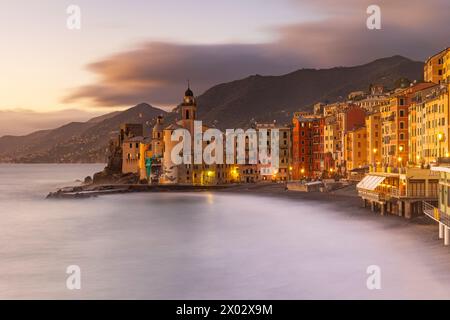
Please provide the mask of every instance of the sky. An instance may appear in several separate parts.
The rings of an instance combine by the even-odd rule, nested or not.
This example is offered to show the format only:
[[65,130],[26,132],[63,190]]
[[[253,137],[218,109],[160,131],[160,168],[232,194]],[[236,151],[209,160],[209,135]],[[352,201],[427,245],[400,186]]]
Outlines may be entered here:
[[[411,1],[407,0],[318,0],[314,1],[290,0],[164,0],[108,0],[39,0],[0,0],[0,71],[0,116],[5,120],[9,114],[24,112],[40,117],[69,110],[68,115],[73,116],[73,109],[80,109],[80,119],[145,102],[157,107],[170,108],[177,104],[189,78],[196,94],[200,94],[213,85],[245,77],[253,74],[276,75],[287,73],[302,68],[324,68],[343,65],[348,66],[366,63],[378,58],[400,54],[416,60],[422,60],[449,45],[450,29],[447,22],[450,11],[450,0]],[[376,3],[381,9],[381,30],[370,30],[366,27],[367,7]],[[81,10],[81,30],[69,30],[66,25],[68,5],[77,5]]]

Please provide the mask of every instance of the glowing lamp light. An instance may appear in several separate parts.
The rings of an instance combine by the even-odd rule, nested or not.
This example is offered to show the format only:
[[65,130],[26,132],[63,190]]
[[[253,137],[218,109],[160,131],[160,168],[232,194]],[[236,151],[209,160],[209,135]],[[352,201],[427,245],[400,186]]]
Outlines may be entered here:
[[438,137],[438,141],[442,141],[444,136],[442,135],[444,134],[440,133],[436,136]]
[[399,157],[398,160],[398,162],[401,162],[402,161],[402,157]]
[[208,177],[212,177],[214,174],[214,172],[212,171],[208,171],[207,173]]
[[403,146],[400,146],[399,149],[400,152],[403,152],[404,148]]

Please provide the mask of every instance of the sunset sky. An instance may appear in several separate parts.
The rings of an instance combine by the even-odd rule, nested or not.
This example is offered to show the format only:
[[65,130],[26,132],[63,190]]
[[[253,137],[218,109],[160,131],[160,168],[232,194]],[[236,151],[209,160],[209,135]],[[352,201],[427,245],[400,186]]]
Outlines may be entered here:
[[[104,113],[119,107],[128,107],[144,101],[160,107],[173,107],[179,100],[187,79],[190,79],[197,95],[213,85],[255,74],[281,74],[305,67],[317,68],[366,63],[377,58],[400,54],[420,61],[449,45],[450,31],[448,24],[450,0],[411,1],[321,0],[312,1],[290,0],[194,0],[190,1],[178,0],[130,0],[126,1],[88,0],[63,1],[59,0],[2,0],[0,10],[1,59],[0,96],[0,114],[5,120],[9,111],[53,112],[68,109],[81,109],[85,112]],[[368,30],[366,26],[366,7],[371,4],[378,4],[382,11],[382,30]],[[67,8],[71,3],[80,6],[82,15],[82,28],[78,32],[66,29]]]

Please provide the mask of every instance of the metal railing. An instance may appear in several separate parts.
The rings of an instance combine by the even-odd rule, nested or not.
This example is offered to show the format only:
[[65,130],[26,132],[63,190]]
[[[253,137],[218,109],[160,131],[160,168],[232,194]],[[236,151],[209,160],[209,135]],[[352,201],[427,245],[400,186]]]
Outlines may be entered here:
[[422,203],[423,213],[435,221],[438,222],[442,223],[448,227],[450,227],[450,216],[438,209],[436,206],[438,206],[438,202],[436,201],[423,201]]

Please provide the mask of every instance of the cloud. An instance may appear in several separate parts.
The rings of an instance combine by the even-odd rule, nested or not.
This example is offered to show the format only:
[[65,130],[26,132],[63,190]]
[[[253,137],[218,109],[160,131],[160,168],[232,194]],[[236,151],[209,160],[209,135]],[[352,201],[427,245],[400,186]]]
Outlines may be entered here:
[[145,101],[157,106],[169,106],[177,103],[186,86],[186,80],[190,78],[197,95],[213,85],[245,77],[252,74],[277,75],[305,67],[319,68],[345,65],[347,66],[365,63],[378,58],[400,54],[415,59],[421,60],[449,45],[450,33],[447,23],[450,2],[446,0],[435,0],[411,2],[406,0],[390,1],[378,1],[382,16],[382,30],[367,30],[366,25],[366,9],[373,1],[359,0],[343,0],[339,1],[321,0],[310,2],[291,0],[300,10],[307,10],[318,19],[282,26],[273,27],[270,31],[275,31],[276,38],[273,42],[261,44],[243,44],[197,45],[161,42],[148,42],[126,51],[115,54],[87,66],[89,70],[98,76],[98,82],[74,89],[63,102],[71,103],[86,99],[91,101],[96,107],[125,106]]
[[85,98],[91,98],[96,106],[129,105],[142,101],[149,101],[158,105],[167,105],[179,100],[186,87],[186,83],[189,78],[198,93],[217,83],[234,80],[254,73],[275,74],[289,71],[292,67],[292,63],[282,60],[277,61],[270,51],[266,50],[265,45],[196,45],[155,42],[148,42],[132,50],[117,54],[98,62],[89,65],[88,69],[98,75],[101,80],[96,84],[84,86],[75,90],[71,95],[66,98],[65,102],[72,102]]

